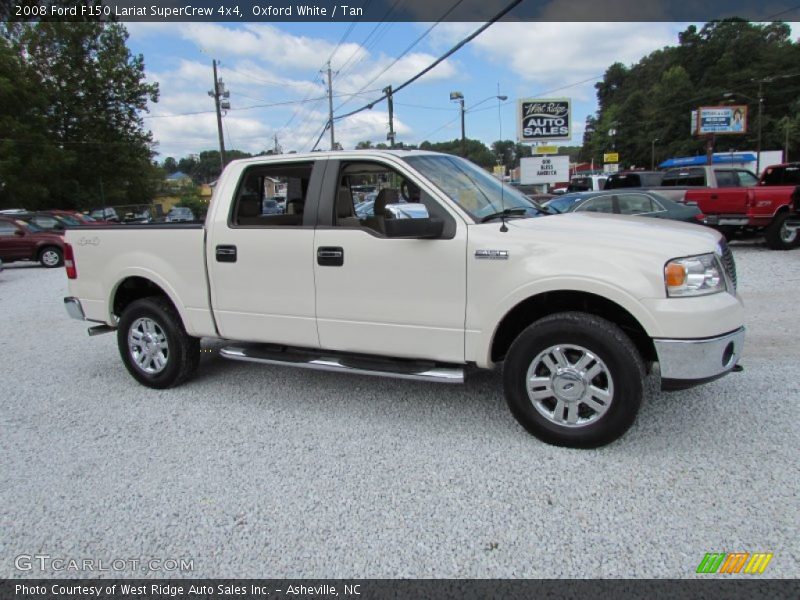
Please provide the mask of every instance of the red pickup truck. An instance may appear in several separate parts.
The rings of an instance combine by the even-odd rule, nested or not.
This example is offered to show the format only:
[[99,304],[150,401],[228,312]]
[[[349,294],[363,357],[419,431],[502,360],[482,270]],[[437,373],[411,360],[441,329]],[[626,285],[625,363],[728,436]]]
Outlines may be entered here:
[[777,165],[766,169],[760,181],[748,171],[742,169],[711,166],[665,170],[660,191],[672,187],[682,198],[673,198],[685,202],[695,202],[706,217],[705,223],[721,231],[728,237],[751,232],[764,234],[768,247],[778,250],[789,250],[800,245],[798,230],[800,226],[800,185],[783,183],[784,178],[776,176],[776,169],[792,165]]

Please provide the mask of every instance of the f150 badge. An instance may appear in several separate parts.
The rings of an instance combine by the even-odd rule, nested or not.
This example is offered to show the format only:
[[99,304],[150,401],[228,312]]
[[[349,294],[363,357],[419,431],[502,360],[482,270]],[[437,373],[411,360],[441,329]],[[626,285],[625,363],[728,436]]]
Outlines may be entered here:
[[475,258],[478,259],[501,260],[507,260],[509,257],[509,252],[506,250],[484,249],[480,249],[475,251]]

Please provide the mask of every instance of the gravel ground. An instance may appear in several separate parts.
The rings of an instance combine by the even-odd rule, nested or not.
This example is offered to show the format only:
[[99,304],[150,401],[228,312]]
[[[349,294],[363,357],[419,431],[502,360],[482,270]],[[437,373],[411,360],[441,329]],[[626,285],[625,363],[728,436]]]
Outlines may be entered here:
[[[16,571],[13,558],[25,553],[77,559],[193,558],[193,577],[690,577],[706,552],[746,551],[775,553],[765,577],[800,576],[798,401],[800,252],[773,252],[755,243],[734,245],[747,312],[748,338],[743,360],[745,371],[693,390],[664,395],[652,387],[634,427],[622,440],[599,450],[582,451],[549,447],[526,434],[506,409],[498,373],[479,373],[461,387],[314,372],[223,361],[207,342],[199,377],[179,389],[158,392],[136,385],[121,365],[113,335],[87,338],[84,325],[67,318],[60,300],[67,290],[63,271],[15,264],[0,274],[2,362],[0,500],[0,577],[43,574]],[[121,576],[145,575],[127,568]]]

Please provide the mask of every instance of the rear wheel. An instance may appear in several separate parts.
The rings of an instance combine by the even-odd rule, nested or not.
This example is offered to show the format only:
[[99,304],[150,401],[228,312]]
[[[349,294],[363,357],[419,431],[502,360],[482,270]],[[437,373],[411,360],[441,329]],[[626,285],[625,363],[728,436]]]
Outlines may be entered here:
[[628,336],[617,326],[601,317],[579,312],[566,312],[549,316],[536,322],[523,331],[509,349],[503,371],[505,395],[511,412],[528,431],[543,441],[556,445],[583,448],[592,448],[612,442],[623,434],[634,422],[643,394],[644,365],[640,355]]
[[200,354],[200,340],[187,334],[179,315],[170,302],[165,298],[156,296],[142,299],[133,302],[123,311],[117,332],[118,347],[122,360],[130,374],[143,385],[153,388],[162,389],[179,385],[194,375],[198,367]]
[[63,265],[63,253],[61,249],[55,246],[49,246],[41,249],[38,255],[38,260],[45,268],[54,268]]
[[777,250],[789,250],[798,246],[798,234],[797,229],[789,228],[786,223],[789,217],[789,212],[783,212],[776,216],[771,224],[765,229],[764,234],[767,246],[772,249]]

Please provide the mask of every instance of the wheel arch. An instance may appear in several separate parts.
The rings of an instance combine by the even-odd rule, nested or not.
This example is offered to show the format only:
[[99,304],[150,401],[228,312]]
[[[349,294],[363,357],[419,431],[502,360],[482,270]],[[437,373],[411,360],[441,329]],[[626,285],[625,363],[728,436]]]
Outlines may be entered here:
[[115,322],[118,320],[125,308],[133,302],[142,298],[153,296],[163,297],[169,302],[179,315],[185,328],[187,321],[180,302],[174,291],[163,282],[157,281],[154,277],[141,274],[130,274],[120,279],[114,287],[110,295],[109,308],[110,315]]
[[522,331],[537,320],[556,313],[570,311],[586,312],[605,319],[619,326],[631,339],[645,362],[653,362],[657,360],[656,350],[651,337],[638,318],[630,311],[614,300],[589,292],[578,290],[560,289],[542,292],[523,299],[506,312],[495,328],[489,346],[489,359],[493,363],[503,360],[511,344]]

